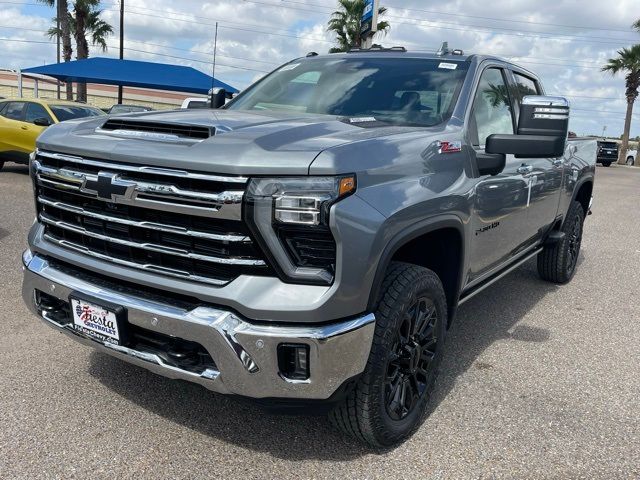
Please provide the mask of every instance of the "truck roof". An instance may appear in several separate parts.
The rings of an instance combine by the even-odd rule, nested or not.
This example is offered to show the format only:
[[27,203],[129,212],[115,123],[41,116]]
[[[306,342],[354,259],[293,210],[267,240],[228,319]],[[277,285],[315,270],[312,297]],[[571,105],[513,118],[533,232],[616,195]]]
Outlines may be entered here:
[[349,52],[341,53],[335,53],[324,55],[309,54],[307,57],[321,58],[334,58],[339,57],[346,58],[350,58],[354,56],[361,56],[371,58],[380,57],[380,56],[396,58],[417,58],[434,60],[465,61],[476,63],[478,64],[486,60],[492,60],[502,62],[516,67],[520,70],[524,71],[537,78],[536,74],[516,63],[498,56],[482,54],[454,54],[450,52],[442,55],[432,52],[407,50],[402,47],[394,47],[391,48],[355,49]]

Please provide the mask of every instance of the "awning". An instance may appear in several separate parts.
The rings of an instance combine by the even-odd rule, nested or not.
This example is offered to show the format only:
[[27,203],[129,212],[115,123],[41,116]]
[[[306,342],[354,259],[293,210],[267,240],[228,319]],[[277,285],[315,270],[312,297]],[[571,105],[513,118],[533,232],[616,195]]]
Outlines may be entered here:
[[207,94],[211,88],[223,88],[229,92],[234,93],[239,92],[235,88],[191,67],[157,63],[96,57],[88,59],[47,65],[25,69],[21,72],[40,74],[55,78],[64,82],[76,82],[115,85],[200,94]]

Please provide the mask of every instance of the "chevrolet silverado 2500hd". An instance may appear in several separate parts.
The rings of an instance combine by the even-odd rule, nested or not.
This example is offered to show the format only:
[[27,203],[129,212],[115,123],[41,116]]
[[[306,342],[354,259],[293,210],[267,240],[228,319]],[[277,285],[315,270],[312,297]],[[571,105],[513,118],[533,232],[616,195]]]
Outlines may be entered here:
[[39,139],[30,164],[38,213],[24,255],[24,300],[42,321],[78,341],[167,377],[195,382],[213,391],[279,404],[330,406],[330,418],[341,430],[375,446],[393,445],[409,436],[422,422],[457,306],[534,256],[542,279],[561,284],[573,278],[579,254],[585,217],[590,211],[596,159],[596,141],[567,138],[569,109],[566,99],[547,96],[534,73],[499,58],[475,55],[412,53],[398,47],[301,58],[290,62],[252,86],[222,108],[158,112],[63,123],[49,128]]

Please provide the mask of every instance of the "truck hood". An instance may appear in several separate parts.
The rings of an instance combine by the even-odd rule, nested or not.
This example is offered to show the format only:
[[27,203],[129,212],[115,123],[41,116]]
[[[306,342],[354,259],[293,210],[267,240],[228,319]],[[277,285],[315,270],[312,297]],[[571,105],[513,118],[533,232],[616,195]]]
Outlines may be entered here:
[[338,145],[416,130],[410,127],[400,127],[322,115],[273,112],[257,112],[201,109],[143,113],[109,118],[119,120],[205,127],[211,128],[215,133],[205,140],[181,143],[140,136],[122,136],[102,131],[101,127],[107,122],[105,117],[79,121],[66,122],[50,127],[38,138],[37,148],[68,154],[129,163],[216,173],[244,175],[307,175],[312,162],[322,152]]

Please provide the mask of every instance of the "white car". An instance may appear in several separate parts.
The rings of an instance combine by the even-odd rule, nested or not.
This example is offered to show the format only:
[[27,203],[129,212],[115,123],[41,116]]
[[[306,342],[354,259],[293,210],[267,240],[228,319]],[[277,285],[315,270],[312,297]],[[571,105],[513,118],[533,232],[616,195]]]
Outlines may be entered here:
[[209,108],[209,102],[207,97],[189,97],[184,100],[181,106],[181,109],[198,109]]
[[634,165],[637,157],[638,150],[628,150],[627,153],[626,164],[631,166]]

